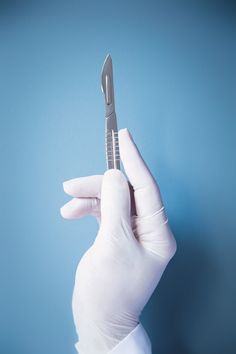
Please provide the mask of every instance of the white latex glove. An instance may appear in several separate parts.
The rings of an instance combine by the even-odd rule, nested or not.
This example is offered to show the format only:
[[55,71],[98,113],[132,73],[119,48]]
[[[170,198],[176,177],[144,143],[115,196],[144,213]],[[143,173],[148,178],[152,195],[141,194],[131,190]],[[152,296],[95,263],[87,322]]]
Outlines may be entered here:
[[169,226],[160,195],[159,189],[154,179],[143,160],[127,129],[121,129],[119,133],[120,154],[123,165],[129,181],[133,188],[136,212],[137,216],[131,216],[131,203],[129,186],[125,175],[119,170],[107,170],[104,175],[98,175],[73,179],[64,183],[64,191],[74,198],[61,208],[62,217],[70,219],[79,218],[88,214],[95,216],[100,224],[97,236],[93,244],[81,259],[77,269],[72,303],[75,326],[79,337],[77,348],[80,354],[108,353],[137,326],[141,312],[158,283],[166,266],[176,251],[176,243]]

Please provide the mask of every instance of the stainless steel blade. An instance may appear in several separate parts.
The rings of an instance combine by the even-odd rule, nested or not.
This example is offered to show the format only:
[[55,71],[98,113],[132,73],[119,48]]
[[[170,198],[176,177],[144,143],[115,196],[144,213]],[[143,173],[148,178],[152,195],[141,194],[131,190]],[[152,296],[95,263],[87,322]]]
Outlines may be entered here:
[[105,137],[106,153],[107,169],[120,169],[120,165],[119,142],[118,135],[117,122],[115,110],[114,90],[113,83],[113,76],[112,59],[110,55],[107,55],[103,65],[101,78],[101,82],[102,92],[104,93],[105,101]]

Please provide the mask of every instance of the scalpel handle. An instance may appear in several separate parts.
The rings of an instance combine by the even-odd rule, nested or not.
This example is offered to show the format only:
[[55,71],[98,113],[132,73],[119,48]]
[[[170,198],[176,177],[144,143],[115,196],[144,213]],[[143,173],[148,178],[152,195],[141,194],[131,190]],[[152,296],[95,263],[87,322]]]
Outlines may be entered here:
[[119,141],[117,127],[116,115],[113,111],[113,113],[107,117],[106,118],[105,137],[106,157],[107,165],[107,169],[120,169],[120,160],[119,145]]

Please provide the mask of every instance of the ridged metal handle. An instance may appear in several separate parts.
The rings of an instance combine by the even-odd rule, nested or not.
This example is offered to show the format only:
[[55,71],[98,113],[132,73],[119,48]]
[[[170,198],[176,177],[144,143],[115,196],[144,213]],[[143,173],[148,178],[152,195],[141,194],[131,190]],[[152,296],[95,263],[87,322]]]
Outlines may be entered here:
[[105,143],[106,147],[106,154],[107,168],[110,169],[120,169],[120,162],[119,143],[118,132],[113,130],[107,130],[106,133]]

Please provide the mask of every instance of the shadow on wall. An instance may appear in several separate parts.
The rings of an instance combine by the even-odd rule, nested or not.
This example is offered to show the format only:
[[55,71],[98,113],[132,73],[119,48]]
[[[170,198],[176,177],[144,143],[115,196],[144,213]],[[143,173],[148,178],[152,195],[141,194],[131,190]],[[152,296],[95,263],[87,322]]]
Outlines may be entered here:
[[[193,241],[197,235],[193,236],[193,232],[189,231],[188,235],[183,235],[183,231],[178,238],[179,231],[175,231],[175,235],[178,243],[178,249],[175,256],[167,268],[160,283],[149,302],[142,316],[144,324],[151,338],[153,350],[153,354],[188,354],[201,352],[194,347],[194,339],[194,327],[201,325],[201,319],[205,322],[204,311],[206,306],[214,295],[214,284],[217,280],[218,275],[213,262],[206,250],[201,246]],[[197,341],[201,341],[200,337]],[[224,352],[223,347],[221,352]],[[204,342],[202,346],[204,349]]]
[[[153,354],[209,354],[224,353],[223,343],[222,338],[215,338],[209,330],[215,325],[217,328],[216,333],[221,333],[222,323],[216,323],[211,305],[216,295],[221,277],[221,272],[218,266],[217,261],[212,254],[210,247],[209,238],[201,220],[201,212],[194,207],[194,195],[183,188],[177,188],[172,183],[168,184],[168,179],[169,173],[165,166],[161,166],[166,173],[167,179],[167,183],[170,187],[170,192],[173,210],[178,205],[175,223],[170,222],[172,230],[177,241],[177,251],[164,273],[160,283],[153,294],[142,315],[141,320],[151,339],[152,344]],[[184,218],[188,212],[188,219]],[[180,190],[176,196],[176,190]],[[230,354],[234,352],[226,352]],[[179,202],[181,199],[181,206]]]

